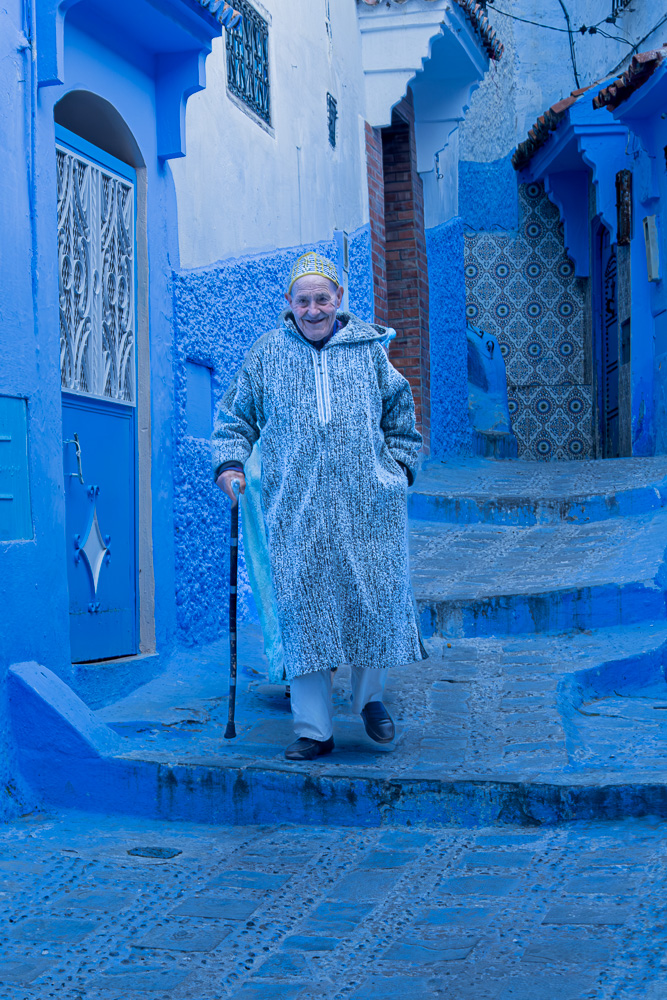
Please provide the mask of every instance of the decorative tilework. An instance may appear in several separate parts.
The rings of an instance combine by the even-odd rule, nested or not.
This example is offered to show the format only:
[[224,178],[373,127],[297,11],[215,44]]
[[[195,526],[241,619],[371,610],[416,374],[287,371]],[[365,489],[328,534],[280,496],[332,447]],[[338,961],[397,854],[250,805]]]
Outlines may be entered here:
[[584,385],[584,290],[566,253],[558,210],[549,200],[542,184],[533,183],[519,187],[519,224],[517,233],[469,232],[465,235],[466,314],[469,321],[497,338],[506,364],[510,411],[519,446],[519,456],[526,459],[580,459],[592,457],[592,393],[590,385]]
[[590,386],[572,385],[510,386],[508,387],[509,409],[513,429],[521,448],[520,457],[545,460],[564,459],[579,459],[591,457],[590,427],[592,407],[592,391]]

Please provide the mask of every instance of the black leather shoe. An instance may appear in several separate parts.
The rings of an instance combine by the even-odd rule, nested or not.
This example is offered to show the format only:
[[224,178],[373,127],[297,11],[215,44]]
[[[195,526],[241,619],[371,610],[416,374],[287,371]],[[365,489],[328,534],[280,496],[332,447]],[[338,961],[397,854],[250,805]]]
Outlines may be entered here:
[[392,719],[382,702],[376,701],[367,704],[361,712],[361,716],[363,720],[367,734],[374,741],[380,743],[387,743],[392,742],[395,736],[395,727]]
[[332,737],[325,741],[319,741],[305,737],[301,737],[285,749],[285,756],[288,760],[305,761],[316,759],[317,757],[329,754],[334,748],[334,741]]

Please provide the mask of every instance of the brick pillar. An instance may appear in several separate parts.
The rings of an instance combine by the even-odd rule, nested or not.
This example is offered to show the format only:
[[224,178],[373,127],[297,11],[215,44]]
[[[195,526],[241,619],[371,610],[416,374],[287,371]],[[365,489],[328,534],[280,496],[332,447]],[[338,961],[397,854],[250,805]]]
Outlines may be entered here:
[[365,128],[371,243],[372,265],[374,292],[374,316],[376,322],[384,325],[388,324],[386,266],[385,255],[385,200],[383,166],[382,134],[380,129],[374,129],[366,122]]
[[390,344],[389,355],[392,362],[410,382],[414,396],[418,426],[423,436],[425,453],[430,451],[430,365],[428,281],[422,183],[416,167],[416,149],[414,135],[414,113],[410,93],[393,112],[391,126],[382,130],[386,280],[388,325],[396,328],[397,336]]

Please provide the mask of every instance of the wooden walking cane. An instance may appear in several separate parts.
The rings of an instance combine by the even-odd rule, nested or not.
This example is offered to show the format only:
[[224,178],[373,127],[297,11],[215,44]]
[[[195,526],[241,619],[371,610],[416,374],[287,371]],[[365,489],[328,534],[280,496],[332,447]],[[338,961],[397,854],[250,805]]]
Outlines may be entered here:
[[225,739],[232,739],[236,737],[235,719],[235,710],[237,675],[237,581],[238,557],[238,521],[240,480],[232,480],[232,488],[236,497],[236,502],[231,509],[230,556],[229,620],[230,666],[229,698],[228,709],[228,722],[224,735]]

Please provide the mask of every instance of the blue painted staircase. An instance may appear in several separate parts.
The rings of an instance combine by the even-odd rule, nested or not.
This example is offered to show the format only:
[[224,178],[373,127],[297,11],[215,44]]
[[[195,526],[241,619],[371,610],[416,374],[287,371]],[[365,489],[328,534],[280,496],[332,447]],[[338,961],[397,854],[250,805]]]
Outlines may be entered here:
[[665,553],[667,549],[667,460],[655,459],[545,465],[476,459],[463,463],[430,465],[410,493],[412,579],[431,658],[392,670],[386,700],[399,729],[395,745],[385,748],[369,742],[349,703],[348,668],[339,669],[334,685],[336,750],[331,756],[303,766],[284,761],[283,748],[291,739],[291,720],[284,687],[268,685],[260,631],[254,624],[241,628],[237,740],[223,740],[227,708],[227,642],[174,653],[162,674],[123,698],[95,711],[36,664],[14,666],[10,689],[20,762],[25,775],[45,800],[62,806],[216,823],[303,823],[372,826],[382,824],[550,824],[564,820],[667,813],[667,616],[665,612]]
[[542,463],[504,463],[496,473],[497,463],[472,462],[453,467],[440,464],[425,471],[410,498],[412,577],[424,636],[484,636],[531,633],[538,634],[665,621],[667,526],[665,460],[633,460],[546,465]]

